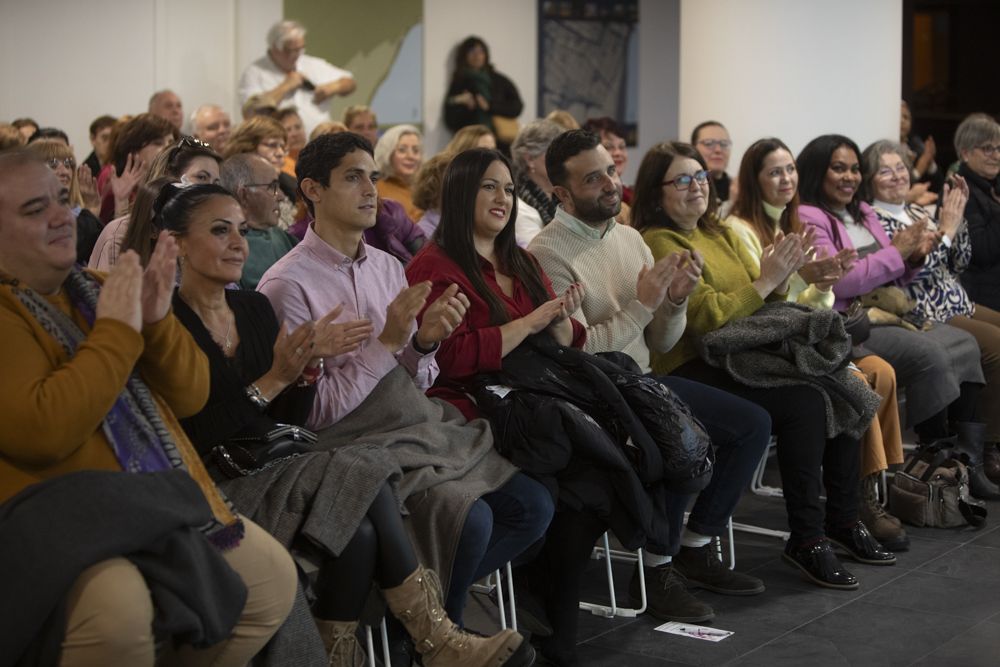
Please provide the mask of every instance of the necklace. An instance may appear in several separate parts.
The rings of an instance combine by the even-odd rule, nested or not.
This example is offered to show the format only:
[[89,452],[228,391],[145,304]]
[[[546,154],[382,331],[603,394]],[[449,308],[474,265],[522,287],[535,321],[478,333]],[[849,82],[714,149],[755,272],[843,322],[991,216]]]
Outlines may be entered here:
[[231,309],[227,307],[228,317],[228,322],[225,335],[221,337],[218,332],[208,325],[207,320],[199,311],[200,310],[190,305],[192,302],[185,298],[184,294],[179,292],[181,297],[197,315],[205,329],[209,332],[214,342],[221,348],[227,357],[232,349],[232,340],[231,335],[235,316]]

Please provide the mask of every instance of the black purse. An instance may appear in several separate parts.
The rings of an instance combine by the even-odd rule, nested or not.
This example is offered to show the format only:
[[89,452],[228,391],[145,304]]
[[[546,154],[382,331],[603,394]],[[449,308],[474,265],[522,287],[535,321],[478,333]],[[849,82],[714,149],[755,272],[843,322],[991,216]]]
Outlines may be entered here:
[[226,442],[213,448],[210,457],[215,466],[229,479],[251,475],[282,459],[314,451],[312,445],[318,441],[316,434],[302,427],[281,424],[274,429],[258,436],[235,437]]

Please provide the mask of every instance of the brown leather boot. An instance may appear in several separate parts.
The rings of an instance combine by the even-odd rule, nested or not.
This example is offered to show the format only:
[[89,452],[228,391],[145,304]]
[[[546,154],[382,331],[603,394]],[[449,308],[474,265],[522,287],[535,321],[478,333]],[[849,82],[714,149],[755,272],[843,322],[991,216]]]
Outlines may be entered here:
[[869,531],[886,550],[893,552],[904,551],[909,548],[909,539],[899,519],[888,513],[878,500],[876,489],[881,474],[875,473],[861,479],[861,500],[859,510],[859,517]]
[[366,663],[366,656],[357,639],[358,621],[330,621],[316,618],[315,621],[328,655],[329,655],[329,667],[363,667]]
[[984,471],[987,477],[994,483],[1000,485],[1000,445],[994,442],[986,442],[984,449],[984,457],[983,461]]
[[415,642],[416,649],[423,657],[423,666],[431,667],[527,667],[533,664],[535,657],[534,649],[522,636],[512,630],[503,630],[490,637],[480,637],[461,630],[448,617],[443,608],[441,588],[436,573],[419,566],[403,583],[396,587],[382,590],[389,608],[403,624]]

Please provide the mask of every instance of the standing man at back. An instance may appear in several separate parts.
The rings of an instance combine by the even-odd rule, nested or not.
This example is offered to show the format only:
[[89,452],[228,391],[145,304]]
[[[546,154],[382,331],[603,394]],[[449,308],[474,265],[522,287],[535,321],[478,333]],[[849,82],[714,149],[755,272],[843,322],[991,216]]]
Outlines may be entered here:
[[[583,283],[586,292],[580,309],[572,316],[587,326],[586,351],[593,353],[619,351],[630,355],[644,373],[650,373],[650,349],[664,353],[674,345],[685,329],[687,298],[700,280],[702,261],[698,255],[674,254],[654,263],[649,249],[637,231],[614,221],[621,208],[621,182],[613,161],[596,133],[575,129],[556,137],[546,152],[546,169],[559,203],[553,220],[533,240],[528,249],[538,260],[559,294],[575,283]],[[756,405],[709,386],[670,376],[657,377],[686,402],[708,431],[716,451],[716,464],[710,484],[698,496],[682,535],[683,517],[691,496],[673,493],[664,510],[670,521],[670,544],[647,544],[645,555],[649,613],[661,620],[693,623],[714,619],[713,608],[687,591],[684,584],[724,594],[753,595],[764,591],[761,579],[727,569],[716,555],[710,539],[721,535],[769,440],[770,422],[768,414]],[[630,596],[639,598],[638,576],[631,581]]]
[[241,104],[245,104],[251,96],[257,96],[263,104],[280,108],[296,106],[308,136],[318,123],[330,121],[330,101],[334,95],[348,95],[356,89],[356,83],[351,73],[339,68],[320,58],[304,54],[306,29],[297,21],[287,20],[276,23],[268,32],[268,51],[264,56],[255,61],[244,70],[238,86]]

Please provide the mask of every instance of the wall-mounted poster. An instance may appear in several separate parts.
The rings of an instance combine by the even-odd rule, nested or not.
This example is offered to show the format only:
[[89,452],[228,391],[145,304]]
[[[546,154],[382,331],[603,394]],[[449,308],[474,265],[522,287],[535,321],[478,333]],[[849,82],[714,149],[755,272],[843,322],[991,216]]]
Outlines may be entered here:
[[402,123],[421,124],[423,119],[422,106],[422,47],[423,43],[422,4],[421,0],[369,0],[363,3],[331,3],[308,0],[284,0],[284,17],[301,21],[307,28],[307,52],[353,72],[358,87],[351,95],[335,99],[331,107],[331,116],[338,121],[347,106],[361,104],[372,106],[382,127]]
[[628,144],[635,145],[638,111],[638,0],[539,0],[539,116],[543,117],[555,109],[566,110],[582,123],[588,118],[611,117],[623,128]]

